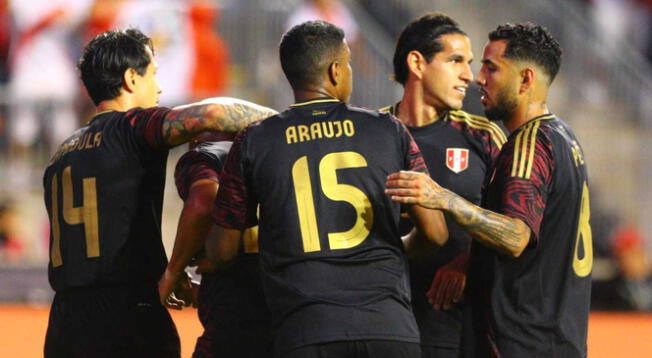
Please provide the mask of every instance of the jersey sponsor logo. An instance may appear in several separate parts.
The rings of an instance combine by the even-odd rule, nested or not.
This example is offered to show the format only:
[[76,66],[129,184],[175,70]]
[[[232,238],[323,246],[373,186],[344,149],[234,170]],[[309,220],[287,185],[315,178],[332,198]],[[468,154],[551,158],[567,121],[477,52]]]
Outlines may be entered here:
[[469,150],[461,148],[447,148],[446,153],[446,166],[452,171],[456,173],[460,173],[468,168],[469,158]]

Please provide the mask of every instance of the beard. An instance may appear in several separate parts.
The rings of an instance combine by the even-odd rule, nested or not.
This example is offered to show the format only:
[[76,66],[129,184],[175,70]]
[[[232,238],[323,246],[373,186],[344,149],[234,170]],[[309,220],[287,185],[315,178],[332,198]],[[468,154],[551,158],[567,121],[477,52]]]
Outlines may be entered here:
[[508,120],[513,115],[514,111],[517,106],[517,102],[516,98],[512,95],[509,94],[513,92],[510,87],[506,86],[501,89],[498,93],[496,97],[495,105],[490,108],[485,108],[485,114],[487,118],[491,121],[499,121]]

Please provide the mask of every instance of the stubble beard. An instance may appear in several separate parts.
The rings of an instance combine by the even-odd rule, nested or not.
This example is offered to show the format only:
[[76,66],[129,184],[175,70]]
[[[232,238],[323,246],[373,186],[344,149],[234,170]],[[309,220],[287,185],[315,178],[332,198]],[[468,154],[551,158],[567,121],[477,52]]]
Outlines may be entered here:
[[485,106],[485,114],[488,119],[493,122],[509,120],[514,112],[517,105],[517,100],[509,95],[511,88],[505,87],[498,92],[496,99],[496,104],[492,107],[487,109]]

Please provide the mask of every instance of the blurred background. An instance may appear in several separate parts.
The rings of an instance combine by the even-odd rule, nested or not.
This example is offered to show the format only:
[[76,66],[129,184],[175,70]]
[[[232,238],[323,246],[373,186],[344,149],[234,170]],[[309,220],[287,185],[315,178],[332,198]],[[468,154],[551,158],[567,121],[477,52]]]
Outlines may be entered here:
[[[225,95],[243,98],[281,110],[293,102],[291,91],[280,69],[277,48],[282,33],[296,23],[319,18],[343,27],[352,50],[354,77],[353,104],[375,109],[395,102],[401,97],[401,88],[391,80],[394,44],[399,32],[409,20],[427,11],[443,11],[457,20],[472,39],[476,74],[487,33],[501,23],[531,21],[546,26],[560,42],[564,51],[561,72],[553,85],[548,107],[573,127],[585,150],[590,180],[594,253],[594,285],[592,306],[594,310],[652,311],[652,293],[650,255],[652,251],[652,192],[647,185],[652,181],[652,0],[318,0],[0,0],[0,302],[48,305],[52,296],[46,276],[49,225],[42,198],[42,172],[58,144],[93,115],[93,107],[80,83],[75,66],[83,46],[96,34],[114,27],[136,26],[153,38],[159,68],[158,77],[163,89],[161,105],[172,106],[211,96]],[[185,145],[170,152],[163,230],[166,247],[170,251],[181,206],[171,177],[177,158],[186,150]],[[482,114],[477,91],[469,91],[465,104],[468,112]]]

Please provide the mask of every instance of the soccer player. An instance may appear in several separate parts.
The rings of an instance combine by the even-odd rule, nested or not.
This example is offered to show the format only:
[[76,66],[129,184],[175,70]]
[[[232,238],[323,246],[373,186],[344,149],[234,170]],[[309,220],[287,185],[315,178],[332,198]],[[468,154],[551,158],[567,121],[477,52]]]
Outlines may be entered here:
[[462,341],[464,357],[565,357],[585,357],[592,264],[592,243],[589,222],[589,195],[583,151],[571,129],[547,109],[547,98],[549,87],[560,67],[561,51],[559,44],[543,27],[529,24],[503,24],[489,34],[489,41],[484,50],[481,70],[476,81],[481,86],[482,102],[489,120],[502,120],[511,133],[492,170],[483,198],[483,209],[476,206],[419,173],[394,173],[388,177],[388,192],[395,200],[443,210],[474,237],[467,294],[471,299],[475,322],[469,342]]
[[198,338],[193,357],[197,358],[204,357],[262,357],[269,356],[272,348],[269,311],[266,304],[259,275],[257,235],[255,228],[245,231],[242,245],[236,261],[229,267],[216,271],[211,262],[205,258],[203,248],[206,237],[212,227],[211,210],[217,193],[221,171],[232,142],[228,141],[202,142],[183,155],[178,161],[175,172],[175,179],[179,195],[184,201],[184,206],[180,217],[173,251],[165,272],[159,282],[159,289],[161,300],[165,300],[184,277],[184,270],[194,257],[199,270],[202,275],[198,298],[198,308],[199,318],[204,328],[204,333]]
[[98,111],[88,124],[72,134],[53,156],[44,174],[45,202],[51,223],[50,244],[49,281],[56,293],[52,304],[44,351],[46,357],[179,357],[179,339],[173,321],[158,299],[157,282],[166,267],[166,255],[162,244],[160,226],[166,163],[168,149],[209,130],[234,132],[275,112],[269,109],[242,101],[221,98],[174,109],[156,107],[161,91],[155,77],[157,68],[150,39],[138,30],[130,29],[123,31],[111,31],[98,35],[85,48],[79,63],[81,78]]
[[[351,91],[350,51],[341,29],[322,20],[298,24],[283,35],[280,46],[281,65],[294,93],[297,103],[278,115],[251,126],[236,137],[223,171],[213,216],[221,233],[207,243],[209,255],[227,262],[238,243],[242,230],[259,223],[260,251],[264,290],[272,314],[276,356],[285,358],[329,356],[340,357],[419,357],[419,334],[411,309],[406,264],[398,230],[400,206],[383,193],[386,174],[405,168],[427,172],[418,148],[402,123],[390,115],[353,107],[347,104]],[[443,215],[418,207],[413,205],[409,210],[430,239],[443,243],[447,235]],[[255,216],[258,203],[260,207],[259,220]]]
[[[404,122],[420,148],[431,177],[441,185],[476,205],[480,204],[483,181],[506,139],[501,129],[483,117],[475,116],[461,110],[464,97],[473,77],[470,65],[473,55],[469,38],[452,18],[442,13],[429,13],[409,23],[399,37],[394,55],[394,79],[405,87],[401,102],[380,111],[388,111]],[[462,327],[462,311],[460,301],[465,283],[470,236],[452,221],[448,219],[449,241],[438,251],[406,241],[408,252],[414,249],[415,253],[409,253],[410,276],[413,310],[420,330],[422,357],[441,358],[458,358]],[[432,305],[428,300],[427,293],[433,296]],[[415,240],[410,235],[407,240]]]

